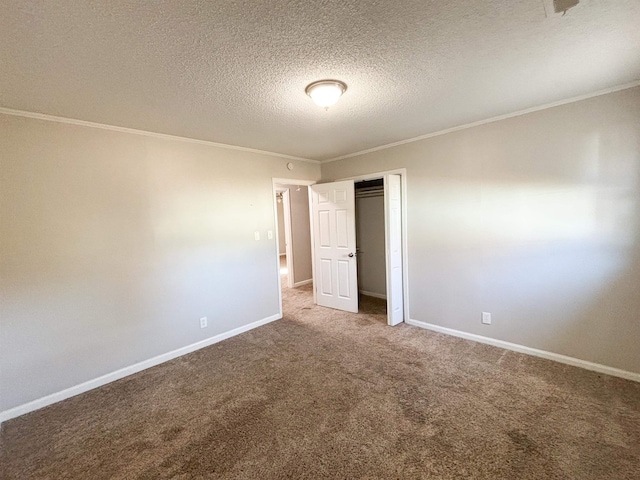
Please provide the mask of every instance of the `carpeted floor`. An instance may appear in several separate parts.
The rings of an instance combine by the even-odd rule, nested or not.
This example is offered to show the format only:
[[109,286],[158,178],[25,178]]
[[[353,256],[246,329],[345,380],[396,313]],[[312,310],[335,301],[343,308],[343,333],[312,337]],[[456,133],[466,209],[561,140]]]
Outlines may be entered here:
[[432,478],[437,479],[640,479],[640,384],[408,326],[386,327],[383,302],[364,298],[361,314],[348,314],[313,306],[309,287],[285,291],[285,318],[210,347],[6,423],[0,436],[0,478],[5,479],[356,479]]

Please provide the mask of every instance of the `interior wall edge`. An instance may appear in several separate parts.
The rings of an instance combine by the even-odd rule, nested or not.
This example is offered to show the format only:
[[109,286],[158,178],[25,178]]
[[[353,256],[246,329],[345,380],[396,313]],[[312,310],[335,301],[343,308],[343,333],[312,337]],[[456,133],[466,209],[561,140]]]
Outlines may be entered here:
[[521,353],[546,359],[573,366],[604,374],[637,382],[640,382],[640,373],[633,372],[564,355],[492,338],[449,328],[413,319],[409,319],[406,323],[410,325],[444,334],[461,338]]
[[249,324],[224,332],[186,346],[168,352],[117,370],[93,379],[12,408],[0,412],[0,425],[6,421],[48,406],[97,388],[134,374],[225,340],[282,318],[281,312]]

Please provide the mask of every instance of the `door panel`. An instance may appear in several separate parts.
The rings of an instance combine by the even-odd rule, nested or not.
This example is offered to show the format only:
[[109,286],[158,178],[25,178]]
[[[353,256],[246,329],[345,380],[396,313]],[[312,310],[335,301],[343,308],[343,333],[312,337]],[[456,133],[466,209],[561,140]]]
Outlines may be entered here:
[[355,201],[353,181],[311,185],[312,199],[312,220],[314,227],[314,254],[316,271],[320,278],[316,285],[316,300],[319,305],[352,312],[358,312],[357,277],[357,267],[355,254],[356,248],[355,235]]
[[343,248],[348,249],[349,245],[348,244],[348,212],[345,210],[336,210],[336,220],[337,242],[337,248]]
[[403,291],[402,226],[401,218],[402,214],[401,179],[400,175],[391,174],[384,176],[385,200],[385,235],[387,270],[387,312],[389,325],[396,325],[404,321]]
[[330,248],[331,244],[330,239],[330,211],[319,211],[319,243],[321,247],[326,248]]
[[349,271],[349,262],[344,260],[337,260],[338,270],[338,295],[342,298],[350,299],[350,293],[349,288],[350,284]]
[[328,259],[321,259],[321,266],[320,270],[321,274],[321,293],[329,296],[333,294],[332,290],[332,286],[331,261]]

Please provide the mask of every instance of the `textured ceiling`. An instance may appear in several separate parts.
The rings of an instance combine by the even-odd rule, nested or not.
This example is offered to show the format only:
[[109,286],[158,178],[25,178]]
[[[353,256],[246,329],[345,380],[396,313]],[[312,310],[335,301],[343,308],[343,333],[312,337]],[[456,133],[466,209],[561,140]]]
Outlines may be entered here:
[[[583,0],[564,17],[546,17],[542,0],[259,0],[34,1],[2,0],[0,7],[0,106],[270,151],[321,160],[635,81],[640,78],[640,0]],[[327,111],[320,109],[303,93],[307,83],[327,77],[341,79],[350,87],[339,103]]]

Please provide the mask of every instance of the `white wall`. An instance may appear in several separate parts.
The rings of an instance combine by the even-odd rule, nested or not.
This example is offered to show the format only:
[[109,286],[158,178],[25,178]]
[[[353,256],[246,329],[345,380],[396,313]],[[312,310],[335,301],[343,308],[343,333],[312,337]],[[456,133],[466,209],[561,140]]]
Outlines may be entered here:
[[[266,241],[266,231],[276,229],[271,178],[289,175],[282,158],[210,146],[31,119],[0,114],[0,412],[163,353],[278,313],[276,240]],[[640,116],[640,88],[635,88],[323,165],[322,176],[327,180],[405,167],[408,174],[408,244],[410,315],[414,319],[555,352],[640,373]],[[300,179],[319,179],[318,165],[294,161]],[[480,325],[480,311],[493,312],[494,325]],[[200,330],[197,318],[207,315],[211,326]],[[253,231],[260,230],[262,241],[253,240]]]
[[[411,319],[541,349],[634,372],[640,372],[640,142],[640,87],[638,87],[321,165],[323,181],[405,167],[407,171],[409,295]],[[493,312],[493,326],[480,325],[481,311]]]
[[[0,333],[0,412],[158,355],[277,314],[279,307],[277,247],[274,240],[267,240],[267,231],[276,229],[273,201],[272,177],[288,176],[287,159],[212,146],[12,116],[0,115]],[[319,165],[294,161],[297,177],[312,180],[319,178]],[[201,330],[198,323],[201,316],[209,317],[209,327]],[[261,232],[261,241],[254,241],[254,231]]]
[[384,218],[384,195],[370,197],[356,197],[356,235],[358,250],[358,287],[361,292],[370,293],[385,297],[386,293],[385,233]]

